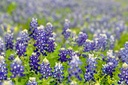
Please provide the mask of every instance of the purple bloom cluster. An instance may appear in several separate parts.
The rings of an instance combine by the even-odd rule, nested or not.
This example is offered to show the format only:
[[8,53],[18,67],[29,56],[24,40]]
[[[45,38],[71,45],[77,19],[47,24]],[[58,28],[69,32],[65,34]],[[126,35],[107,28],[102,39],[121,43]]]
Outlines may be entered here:
[[4,37],[5,44],[6,50],[11,49],[13,49],[14,45],[14,40],[13,33],[11,32],[7,32]]
[[96,72],[96,67],[97,61],[96,63],[96,58],[94,58],[94,54],[89,54],[89,58],[87,60],[86,72],[84,76],[86,82],[87,81],[93,80],[94,82],[94,75]]
[[24,30],[19,33],[19,37],[17,39],[15,44],[15,48],[17,55],[21,57],[21,56],[25,56],[26,49],[28,45],[29,37],[27,30]]
[[33,18],[32,19],[30,23],[30,29],[29,29],[31,33],[30,32],[30,37],[34,38],[35,40],[36,38],[35,39],[36,35],[35,32],[38,26],[38,24],[37,19]]
[[128,63],[128,54],[127,56],[128,52],[128,42],[126,42],[123,49],[122,47],[121,50],[119,52],[120,57],[122,61],[123,62],[124,62]]
[[85,42],[88,37],[86,33],[80,32],[77,39],[76,40],[77,44],[80,46],[82,46]]
[[26,44],[27,44],[30,38],[29,37],[28,31],[26,29],[20,32],[18,37],[21,38],[22,41]]
[[61,63],[56,63],[55,67],[54,68],[53,76],[58,82],[62,82],[62,81],[64,78],[63,74],[65,73],[63,71],[64,69]]
[[68,39],[69,38],[71,34],[71,30],[69,29],[70,27],[70,21],[67,19],[65,19],[65,21],[62,33],[63,34],[65,39]]
[[89,52],[95,50],[95,42],[91,40],[87,39],[83,46],[84,47],[83,51],[85,52]]
[[36,75],[39,70],[39,65],[40,67],[39,62],[40,61],[39,58],[40,54],[38,53],[32,53],[32,55],[29,60],[29,64],[31,69],[29,69],[35,71]]
[[72,60],[69,62],[69,66],[70,66],[68,70],[69,76],[68,77],[68,81],[71,82],[71,78],[74,77],[75,77],[79,80],[82,80],[81,76],[79,75],[82,74],[82,70],[80,69],[79,65],[81,65],[81,62],[78,56],[77,55],[73,55],[75,56],[72,56]]
[[104,73],[111,76],[112,77],[114,70],[115,72],[115,67],[113,63],[114,62],[107,62],[109,63],[105,64],[102,70],[103,70],[103,74]]
[[6,80],[7,78],[7,66],[5,62],[5,60],[3,56],[0,56],[0,83],[2,80]]
[[16,76],[21,77],[25,75],[24,72],[24,65],[23,67],[22,62],[19,57],[18,58],[17,56],[11,64],[11,70],[10,70],[12,74],[11,78],[15,78],[18,77]]
[[27,45],[25,44],[24,43],[22,39],[21,38],[17,38],[15,46],[16,52],[18,56],[24,56],[26,51]]
[[40,68],[41,80],[43,78],[47,79],[48,77],[52,76],[53,72],[52,74],[52,67],[51,69],[49,61],[45,58],[44,59],[41,65],[40,64]]
[[120,79],[118,82],[118,84],[125,85],[126,84],[127,85],[128,83],[128,64],[124,63],[121,69],[121,73],[118,75]]
[[53,30],[53,27],[51,23],[47,23],[47,25],[45,29],[44,26],[41,26],[36,29],[35,30],[35,35],[36,33],[35,37],[36,35],[35,39],[36,43],[33,45],[36,46],[36,51],[40,50],[39,51],[44,55],[47,55],[46,52],[54,52],[56,44],[55,45],[55,41],[52,30]]
[[114,55],[113,51],[111,50],[110,49],[107,53],[107,59],[106,62],[108,63],[104,65],[102,71],[103,69],[103,73],[111,76],[112,77],[113,76],[113,72],[114,72],[117,65],[118,65],[118,61]]
[[100,49],[104,51],[106,49],[107,45],[107,38],[106,34],[100,34],[96,36],[95,35],[94,40],[96,45],[95,48],[96,50],[100,50]]
[[[58,57],[59,56],[60,56],[59,60],[62,62],[70,61],[71,59],[72,54],[73,52],[72,48],[64,49],[66,48],[61,48],[59,51]],[[69,57],[68,58],[68,56],[69,56]]]

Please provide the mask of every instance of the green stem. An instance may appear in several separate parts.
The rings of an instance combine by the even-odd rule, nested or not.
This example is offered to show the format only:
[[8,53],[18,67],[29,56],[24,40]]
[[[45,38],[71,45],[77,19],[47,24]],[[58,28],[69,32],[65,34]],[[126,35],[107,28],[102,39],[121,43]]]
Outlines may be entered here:
[[19,80],[18,76],[16,79],[15,77],[15,85],[19,85],[18,82],[18,78]]

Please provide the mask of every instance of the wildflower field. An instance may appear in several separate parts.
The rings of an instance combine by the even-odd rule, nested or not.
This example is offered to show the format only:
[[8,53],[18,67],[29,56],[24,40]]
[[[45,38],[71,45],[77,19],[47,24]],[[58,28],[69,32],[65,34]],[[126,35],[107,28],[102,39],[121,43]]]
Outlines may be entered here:
[[0,85],[128,85],[128,0],[0,0]]

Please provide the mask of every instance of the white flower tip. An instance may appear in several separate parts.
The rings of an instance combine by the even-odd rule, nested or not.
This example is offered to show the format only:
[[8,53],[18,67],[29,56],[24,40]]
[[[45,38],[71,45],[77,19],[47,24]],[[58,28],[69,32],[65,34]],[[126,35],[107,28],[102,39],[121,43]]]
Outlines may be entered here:
[[18,37],[17,40],[20,40],[22,38]]
[[54,32],[51,34],[54,36],[56,36],[56,33]]
[[32,81],[36,81],[36,78],[34,77],[30,77],[29,80]]
[[49,64],[49,62],[47,58],[45,57],[43,60],[44,63]]
[[83,32],[79,32],[79,34],[83,34]]
[[124,68],[128,68],[128,64],[126,63],[125,63],[121,66]]
[[46,25],[53,27],[52,26],[52,25],[49,21]]
[[13,85],[12,81],[10,80],[4,80],[2,84],[3,85]]
[[127,40],[125,44],[128,44],[128,42]]
[[56,39],[52,37],[48,38],[51,40],[55,40]]
[[124,48],[121,48],[121,50],[124,50]]
[[37,18],[32,18],[32,21],[36,21],[35,20],[37,21]]
[[65,48],[61,48],[60,50],[65,50]]
[[21,65],[22,62],[18,56],[14,59],[14,62],[20,63]]
[[28,33],[28,30],[26,29],[25,28],[22,32]]
[[68,50],[72,50],[72,47],[69,47]]
[[37,54],[33,52],[32,55],[36,55]]
[[94,54],[89,54],[89,58],[94,58]]
[[77,85],[77,82],[76,81],[72,81],[70,85]]
[[120,51],[116,50],[114,51],[117,53]]
[[4,60],[4,56],[0,56],[0,61],[3,61]]
[[113,62],[109,62],[108,65],[113,65]]
[[59,68],[59,70],[62,66],[62,65],[59,61],[58,64],[57,62],[55,66]]
[[79,51],[75,51],[75,53],[79,53]]
[[94,42],[91,40],[87,39],[86,42]]
[[71,30],[69,29],[67,29],[66,32],[71,32]]
[[44,26],[43,25],[39,25],[41,26],[37,27],[37,29],[44,29]]
[[66,20],[64,21],[69,23],[70,21],[68,19],[64,19]]
[[105,34],[100,34],[100,36],[107,38],[107,35]]
[[11,33],[11,32],[10,28],[8,31],[7,29],[7,33]]

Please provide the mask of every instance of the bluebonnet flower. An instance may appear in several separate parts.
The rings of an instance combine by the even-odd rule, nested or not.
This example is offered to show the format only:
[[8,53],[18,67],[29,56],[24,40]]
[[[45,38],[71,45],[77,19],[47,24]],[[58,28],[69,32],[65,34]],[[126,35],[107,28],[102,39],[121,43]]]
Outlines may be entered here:
[[113,52],[113,50],[108,50],[107,53],[107,58],[106,62],[109,63],[107,62],[112,62],[115,67],[118,65],[118,56],[117,58]]
[[71,36],[71,30],[69,29],[67,29],[64,35],[64,38],[67,39]]
[[57,62],[54,68],[53,77],[57,80],[55,81],[62,82],[64,78],[64,77],[63,73],[64,75],[63,69],[64,71],[64,68],[60,62],[58,64]]
[[94,41],[87,39],[83,46],[84,47],[83,51],[85,52],[89,52],[94,50],[95,49],[95,45]]
[[3,56],[0,56],[0,83],[2,80],[6,80],[7,78],[7,66],[5,62],[5,60]]
[[114,55],[113,50],[108,50],[107,53],[107,58],[106,63],[103,67],[102,69],[104,74],[110,75],[112,77],[113,76],[113,72],[114,72],[117,65],[118,65],[118,61],[116,57]]
[[66,30],[70,28],[70,21],[67,19],[65,19],[65,21],[62,34],[65,34]]
[[79,66],[80,65],[82,64],[78,56],[76,55],[74,56],[72,56],[72,60],[69,62],[69,66],[70,66],[68,70],[69,75],[68,78],[69,83],[71,81],[71,77],[75,77],[79,80],[83,80],[82,79],[80,75],[82,72],[82,71]]
[[39,61],[39,56],[41,56],[37,53],[32,53],[32,56],[30,57],[29,64],[31,69],[29,69],[35,71],[36,74],[39,70],[39,65],[40,67],[39,63],[40,59]]
[[38,85],[36,81],[36,78],[34,77],[30,77],[28,83],[25,85]]
[[30,32],[30,37],[32,37],[32,38],[36,39],[36,32],[38,25],[37,19],[33,18],[32,19],[30,23],[30,30],[29,28]]
[[77,39],[76,40],[77,44],[80,46],[82,46],[85,42],[88,37],[86,33],[80,32]]
[[49,38],[49,40],[47,42],[47,47],[46,51],[49,52],[54,52],[55,48],[57,44],[55,43],[55,39],[53,38]]
[[15,84],[11,81],[13,80],[8,79],[6,80],[5,80],[0,84],[3,85],[13,85]]
[[96,67],[97,61],[96,63],[96,58],[94,58],[94,54],[89,54],[89,58],[87,59],[87,63],[85,75],[84,74],[85,81],[89,81],[93,80],[94,82],[94,75],[96,72]]
[[47,37],[53,37],[53,33],[52,35],[53,31],[53,27],[51,23],[50,22],[46,24],[45,30]]
[[49,22],[46,27],[45,29],[44,26],[41,25],[40,28],[39,26],[35,32],[36,32],[36,43],[33,45],[36,46],[37,50],[36,48],[37,52],[39,50],[43,55],[47,55],[46,52],[54,52],[56,44],[55,41],[53,33],[51,30],[53,28],[51,24]]
[[45,40],[47,40],[46,35],[46,31],[45,33],[44,26],[42,24],[40,27],[39,26],[35,32],[36,32],[36,43],[33,45],[36,46],[37,50],[36,48],[37,52],[38,50],[44,55],[46,55],[46,51],[47,47],[46,45],[47,41]]
[[13,33],[11,32],[7,32],[4,37],[5,44],[6,50],[11,49],[13,49],[14,45],[14,40]]
[[24,65],[23,67],[22,62],[19,57],[16,57],[12,63],[11,64],[11,70],[10,70],[12,74],[11,78],[16,78],[17,76],[20,77],[24,76]]
[[16,52],[19,57],[24,56],[25,56],[26,49],[28,45],[29,38],[28,31],[26,30],[24,30],[20,32],[15,44],[15,48]]
[[120,57],[122,61],[123,62],[124,62],[128,63],[128,54],[127,56],[128,52],[128,42],[126,42],[123,49],[122,47],[121,50],[119,52]]
[[111,76],[112,78],[113,74],[114,70],[115,72],[115,67],[113,63],[114,62],[108,62],[108,63],[104,65],[102,71],[103,69],[103,73]]
[[124,85],[125,83],[127,85],[128,83],[128,64],[126,63],[125,62],[122,66],[121,70],[120,68],[121,72],[119,75],[118,75],[120,79],[118,82],[118,84]]
[[3,48],[5,47],[4,42],[2,38],[0,38],[0,55],[3,51],[4,52],[5,49]]
[[45,57],[41,65],[40,66],[40,70],[41,78],[39,79],[45,78],[46,79],[51,76],[52,76],[52,67],[51,69],[50,64],[49,62]]
[[21,57],[21,56],[25,56],[26,48],[27,48],[27,44],[25,44],[21,38],[17,38],[15,46],[15,48],[17,55]]
[[73,47],[68,47],[67,52],[67,54],[71,57],[74,52],[72,48]]
[[62,62],[70,61],[72,58],[72,56],[76,55],[80,56],[81,55],[77,52],[74,52],[72,48],[70,46],[68,49],[62,48],[59,50],[59,52],[58,56],[60,56],[59,60]]
[[20,32],[18,37],[20,37],[22,41],[26,44],[28,43],[29,39],[29,35],[27,30],[26,29]]
[[100,34],[96,36],[95,36],[94,40],[96,45],[95,48],[97,50],[103,50],[104,51],[107,47],[107,38],[106,34]]
[[30,23],[30,31],[33,32],[35,28],[39,27],[38,26],[38,24],[37,19],[33,18],[32,19]]
[[68,39],[69,38],[71,34],[71,30],[69,29],[70,27],[70,21],[67,19],[65,19],[65,21],[62,33],[63,34],[65,39]]
[[110,37],[109,43],[110,41],[110,47],[108,48],[113,49],[114,48],[115,40],[114,36],[112,34]]
[[59,60],[62,62],[65,62],[70,59],[67,58],[68,53],[66,49],[65,48],[61,48],[59,51],[58,57],[59,56],[60,56]]

